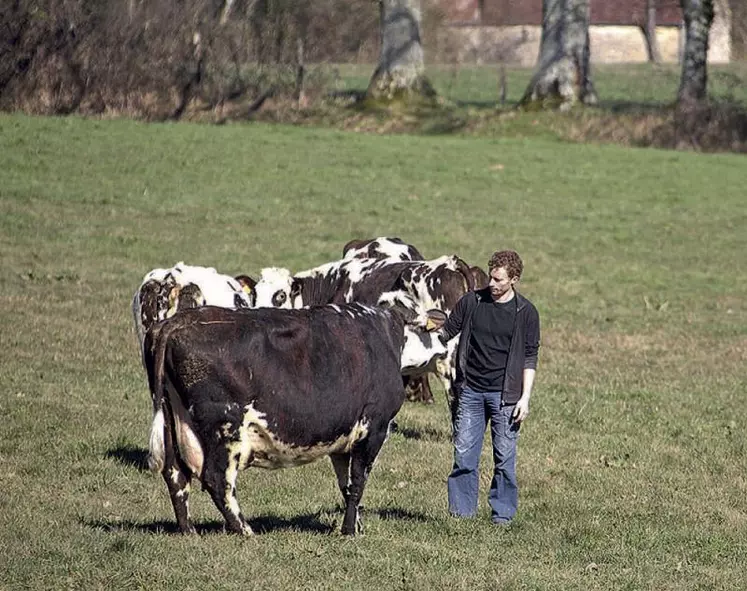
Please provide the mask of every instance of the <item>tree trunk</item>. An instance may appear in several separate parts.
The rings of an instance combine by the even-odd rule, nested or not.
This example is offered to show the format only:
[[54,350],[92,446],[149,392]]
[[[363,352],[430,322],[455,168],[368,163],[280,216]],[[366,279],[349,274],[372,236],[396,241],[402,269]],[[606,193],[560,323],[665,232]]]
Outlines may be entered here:
[[714,15],[713,0],[681,0],[681,4],[685,23],[685,44],[682,62],[681,80],[678,95],[678,106],[685,106],[702,101],[706,97],[707,83],[707,58],[710,28]]
[[420,35],[421,17],[420,0],[379,0],[380,10],[381,45],[379,63],[370,81],[367,93],[369,97],[381,100],[389,100],[420,97],[433,98],[436,94],[425,75],[424,59]]
[[699,137],[709,118],[709,108],[706,100],[707,92],[707,58],[710,27],[714,16],[713,0],[681,0],[685,27],[685,40],[682,61],[682,72],[675,113],[675,147],[679,149],[684,148],[699,147]]
[[236,0],[225,0],[219,21],[221,25],[225,25],[229,20],[231,11]]
[[649,61],[659,65],[662,61],[656,34],[656,0],[647,0],[646,13],[646,20],[644,30],[644,34],[646,41]]
[[577,103],[596,104],[597,98],[590,76],[589,0],[543,0],[543,21],[540,51],[536,71],[521,101],[523,106],[548,107],[558,107],[564,111]]

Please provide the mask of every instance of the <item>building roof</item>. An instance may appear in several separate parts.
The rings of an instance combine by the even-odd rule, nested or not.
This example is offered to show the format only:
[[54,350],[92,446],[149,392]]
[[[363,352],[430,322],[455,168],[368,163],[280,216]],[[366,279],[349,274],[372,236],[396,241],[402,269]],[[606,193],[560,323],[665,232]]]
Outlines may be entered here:
[[[503,26],[512,25],[542,25],[542,0],[439,0],[450,24],[465,24]],[[592,25],[634,25],[639,26],[645,24],[647,0],[590,0],[590,19]],[[683,21],[679,0],[656,0],[656,25],[678,25]]]

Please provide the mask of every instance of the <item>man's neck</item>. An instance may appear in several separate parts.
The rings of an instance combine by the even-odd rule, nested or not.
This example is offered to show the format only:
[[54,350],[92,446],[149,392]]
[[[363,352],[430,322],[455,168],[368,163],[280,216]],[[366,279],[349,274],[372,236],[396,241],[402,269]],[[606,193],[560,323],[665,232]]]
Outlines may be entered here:
[[510,301],[514,298],[515,294],[515,290],[512,288],[497,299],[492,300],[496,303],[506,303]]

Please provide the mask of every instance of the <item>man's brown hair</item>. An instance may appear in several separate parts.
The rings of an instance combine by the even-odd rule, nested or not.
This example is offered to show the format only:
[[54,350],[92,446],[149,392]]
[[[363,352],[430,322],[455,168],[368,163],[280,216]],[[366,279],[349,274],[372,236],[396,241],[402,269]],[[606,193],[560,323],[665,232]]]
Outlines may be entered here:
[[495,251],[488,263],[488,272],[490,273],[494,269],[502,267],[506,269],[508,277],[520,279],[523,269],[523,263],[518,253],[512,250]]

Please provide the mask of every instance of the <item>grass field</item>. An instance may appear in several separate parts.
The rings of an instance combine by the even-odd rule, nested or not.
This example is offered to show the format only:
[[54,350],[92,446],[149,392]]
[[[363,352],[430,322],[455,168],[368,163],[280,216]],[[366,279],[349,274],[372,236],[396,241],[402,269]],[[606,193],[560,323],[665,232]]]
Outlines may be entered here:
[[[570,144],[548,139],[382,136],[259,124],[156,124],[0,115],[0,413],[0,589],[585,589],[743,589],[747,559],[747,462],[745,458],[747,329],[747,168],[743,157]],[[445,482],[452,461],[444,396],[431,406],[406,404],[372,474],[364,499],[366,535],[352,540],[339,536],[339,496],[329,461],[278,472],[246,471],[239,478],[239,496],[257,536],[242,538],[222,534],[222,520],[206,494],[195,490],[191,506],[202,536],[179,537],[163,480],[142,469],[152,410],[130,317],[130,299],[145,271],[179,261],[214,266],[226,273],[257,273],[262,266],[283,265],[297,271],[337,258],[347,239],[380,235],[402,236],[431,257],[455,252],[473,264],[484,264],[495,248],[515,248],[523,255],[526,269],[520,289],[536,303],[543,320],[543,344],[532,409],[519,443],[520,514],[508,529],[495,529],[489,522],[485,493],[491,472],[486,448],[483,458],[479,519],[459,522],[447,516]]]

